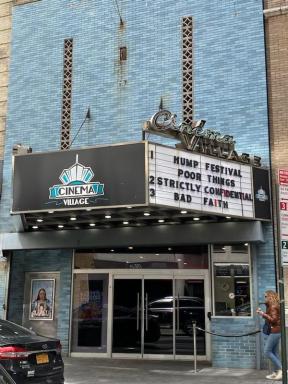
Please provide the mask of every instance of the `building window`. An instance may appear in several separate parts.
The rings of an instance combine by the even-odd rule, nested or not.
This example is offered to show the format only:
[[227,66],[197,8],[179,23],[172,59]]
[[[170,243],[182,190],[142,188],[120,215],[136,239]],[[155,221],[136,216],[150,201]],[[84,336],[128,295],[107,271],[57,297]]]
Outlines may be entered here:
[[64,42],[64,49],[63,72],[63,83],[62,106],[61,131],[61,150],[69,149],[70,145],[71,118],[71,113],[72,91],[72,78],[73,56],[73,39],[65,39]]
[[183,121],[188,124],[191,124],[193,120],[193,19],[190,15],[189,17],[183,17],[182,20],[182,85],[183,93],[182,97],[183,101]]
[[214,246],[212,254],[212,263],[214,303],[214,316],[251,316],[252,312],[251,305],[251,271],[249,257],[249,248],[245,245],[238,244],[240,245],[226,246]]

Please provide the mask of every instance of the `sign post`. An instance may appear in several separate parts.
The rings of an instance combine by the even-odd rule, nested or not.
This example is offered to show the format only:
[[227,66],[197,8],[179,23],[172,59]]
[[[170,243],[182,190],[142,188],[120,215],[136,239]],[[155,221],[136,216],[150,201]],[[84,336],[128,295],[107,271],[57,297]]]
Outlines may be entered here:
[[283,384],[287,384],[287,358],[286,339],[285,316],[285,302],[284,283],[284,279],[283,266],[288,265],[288,169],[280,169],[278,175],[278,181],[279,185],[278,190],[278,207],[277,211],[279,212],[278,219],[278,262],[279,288],[280,305],[281,327],[281,352],[282,364],[283,380]]

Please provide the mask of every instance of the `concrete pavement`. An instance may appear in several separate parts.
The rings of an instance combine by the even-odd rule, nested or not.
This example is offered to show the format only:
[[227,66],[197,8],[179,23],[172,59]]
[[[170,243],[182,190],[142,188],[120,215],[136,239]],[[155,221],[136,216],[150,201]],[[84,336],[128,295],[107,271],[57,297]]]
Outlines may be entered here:
[[169,361],[149,360],[103,359],[81,358],[65,358],[65,384],[150,384],[189,384],[193,383],[198,384],[253,384],[280,383],[275,381],[264,379],[268,372],[249,369],[223,369],[213,368],[203,363],[199,363],[197,373],[194,373],[194,366],[192,361]]

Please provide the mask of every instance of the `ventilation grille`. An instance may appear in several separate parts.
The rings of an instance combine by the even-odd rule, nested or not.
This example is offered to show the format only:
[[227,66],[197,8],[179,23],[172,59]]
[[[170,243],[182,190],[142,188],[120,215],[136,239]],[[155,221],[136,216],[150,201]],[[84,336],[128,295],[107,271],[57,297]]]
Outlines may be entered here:
[[72,89],[72,78],[73,56],[73,39],[66,39],[64,42],[64,50],[63,73],[63,86],[62,107],[61,130],[61,150],[69,149],[70,145],[71,118],[71,111]]
[[183,17],[182,22],[182,64],[183,98],[183,121],[188,124],[191,124],[193,119],[193,21],[192,17]]

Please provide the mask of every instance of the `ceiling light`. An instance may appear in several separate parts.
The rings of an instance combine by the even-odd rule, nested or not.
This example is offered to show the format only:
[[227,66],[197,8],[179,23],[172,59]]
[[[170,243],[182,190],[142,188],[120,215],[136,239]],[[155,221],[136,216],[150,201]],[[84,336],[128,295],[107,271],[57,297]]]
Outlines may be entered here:
[[244,246],[248,246],[248,243],[245,243]]
[[226,219],[231,219],[231,217],[230,216],[226,216]]
[[159,219],[158,222],[161,223],[165,222],[165,220],[163,219]]
[[35,225],[31,227],[34,229],[38,229],[38,227],[39,226]]
[[64,228],[64,225],[58,225],[58,228]]
[[150,216],[150,213],[148,212],[144,212],[144,216]]
[[77,220],[77,218],[75,217],[71,217],[70,220],[73,221]]
[[114,249],[109,250],[112,252],[114,252]]
[[95,227],[96,224],[94,223],[90,223],[89,226],[94,227]]
[[39,219],[41,218],[37,219],[37,222],[40,222],[38,223],[43,222],[43,219]]
[[168,251],[172,251],[172,248],[168,248]]
[[185,210],[181,210],[181,212],[179,213],[183,214],[187,214],[187,211]]
[[194,217],[193,220],[195,221],[199,221],[201,219],[198,217]]
[[133,246],[129,246],[128,249],[131,250],[133,249]]
[[105,215],[105,216],[106,219],[110,219],[111,217],[111,215]]
[[127,221],[123,221],[124,226],[125,225],[128,225],[130,223]]

